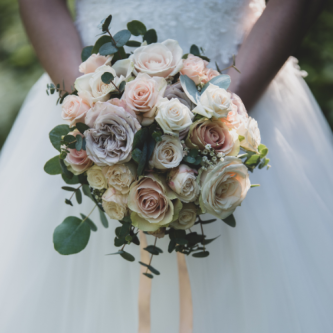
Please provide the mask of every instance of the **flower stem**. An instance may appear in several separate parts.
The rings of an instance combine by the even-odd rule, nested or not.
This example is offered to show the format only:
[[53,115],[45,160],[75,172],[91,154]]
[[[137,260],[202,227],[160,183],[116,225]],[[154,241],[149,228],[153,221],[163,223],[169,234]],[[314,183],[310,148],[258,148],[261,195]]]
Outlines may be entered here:
[[82,186],[82,184],[76,189],[77,190],[73,192],[69,200],[71,200],[74,195],[78,189],[79,190]]
[[85,220],[82,220],[81,224],[85,222],[93,212],[94,210],[97,206],[97,204],[96,204],[91,211],[84,219]]
[[[150,266],[152,261],[153,255],[152,253],[151,256],[148,266]],[[157,237],[155,237],[154,248],[156,247]],[[147,266],[146,275],[148,272],[148,268]]]

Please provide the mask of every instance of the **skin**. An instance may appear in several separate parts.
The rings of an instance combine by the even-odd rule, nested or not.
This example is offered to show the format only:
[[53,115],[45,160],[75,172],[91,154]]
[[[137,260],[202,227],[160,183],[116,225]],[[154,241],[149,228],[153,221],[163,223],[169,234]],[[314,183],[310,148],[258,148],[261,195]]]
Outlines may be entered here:
[[[322,10],[325,0],[269,0],[267,7],[252,29],[242,45],[236,59],[236,64],[242,73],[240,76],[233,68],[229,72],[233,81],[230,89],[240,96],[248,110],[252,107],[260,97],[276,74],[291,54],[304,35],[311,24]],[[67,7],[65,0],[19,0],[21,16],[28,35],[42,65],[49,75],[54,83],[60,83],[64,80],[66,89],[69,91],[75,80],[79,75],[78,68],[81,62],[80,57],[82,44]]]

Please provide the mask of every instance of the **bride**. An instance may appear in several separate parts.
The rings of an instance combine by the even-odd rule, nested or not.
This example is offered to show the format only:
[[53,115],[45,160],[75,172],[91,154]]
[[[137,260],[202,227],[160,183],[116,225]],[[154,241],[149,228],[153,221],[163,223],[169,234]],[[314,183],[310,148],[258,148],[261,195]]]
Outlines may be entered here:
[[[190,320],[187,326],[179,302],[184,285],[179,288],[176,255],[165,255],[156,267],[163,273],[152,281],[151,302],[151,329],[141,327],[138,332],[167,333],[179,332],[274,333],[328,333],[333,331],[333,172],[333,153],[332,134],[297,65],[296,59],[288,57],[320,10],[324,0],[270,0],[266,9],[264,0],[145,0],[77,0],[77,20],[73,25],[65,0],[20,0],[21,15],[32,43],[48,75],[43,75],[30,92],[2,151],[0,162],[0,222],[0,333],[102,333],[111,332],[128,333],[137,332],[141,316],[147,316],[144,310],[138,311],[140,265],[105,255],[114,252],[113,230],[117,224],[112,220],[108,229],[101,228],[93,234],[87,248],[77,256],[60,256],[52,247],[52,230],[68,215],[87,214],[91,209],[89,201],[80,207],[70,207],[63,204],[66,194],[59,188],[64,185],[61,177],[51,177],[43,172],[43,164],[55,154],[48,140],[48,131],[61,122],[59,106],[55,106],[55,97],[46,96],[45,87],[51,80],[56,83],[64,82],[68,90],[78,75],[82,45],[91,45],[99,32],[96,24],[109,14],[113,14],[112,30],[116,31],[126,28],[126,22],[136,19],[144,22],[148,29],[155,28],[160,41],[170,38],[178,40],[186,53],[192,43],[201,46],[220,68],[229,64],[233,54],[237,54],[237,66],[243,74],[231,70],[232,82],[230,89],[241,96],[251,115],[258,121],[263,142],[268,146],[273,167],[267,172],[255,172],[252,179],[262,187],[253,189],[235,215],[238,225],[234,230],[223,223],[208,224],[206,228],[207,236],[222,235],[210,245],[212,255],[204,260],[187,257],[193,304],[193,331],[190,313],[186,318]],[[139,260],[141,250],[133,248],[131,253]],[[165,249],[168,241],[162,239],[159,246]],[[149,288],[139,292],[149,296]],[[187,303],[186,311],[191,312],[191,303]],[[98,213],[91,218],[98,221]]]

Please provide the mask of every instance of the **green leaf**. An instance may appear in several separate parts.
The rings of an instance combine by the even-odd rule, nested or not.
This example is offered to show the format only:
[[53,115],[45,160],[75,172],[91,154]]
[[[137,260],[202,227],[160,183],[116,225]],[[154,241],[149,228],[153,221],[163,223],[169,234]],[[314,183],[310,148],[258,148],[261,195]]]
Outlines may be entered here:
[[70,201],[72,200],[66,199],[65,200],[65,204],[72,206],[73,206],[72,202]]
[[74,176],[73,173],[68,170],[67,167],[62,159],[59,160],[62,171],[62,173],[66,175],[68,178],[72,178]]
[[107,32],[109,28],[112,18],[112,15],[109,15],[104,21],[102,25],[102,30],[103,32]]
[[258,147],[259,153],[261,158],[263,158],[267,155],[268,151],[268,149],[265,145],[261,144]]
[[139,148],[141,149],[143,146],[145,142],[148,138],[148,130],[145,126],[135,133],[135,135],[133,141],[132,149]]
[[261,169],[268,165],[268,164],[270,161],[270,159],[268,158],[264,158],[259,165],[258,168]]
[[184,161],[188,163],[193,164],[196,162],[196,158],[192,157],[188,155],[184,157]]
[[107,255],[118,255],[118,254],[122,256],[125,260],[132,262],[135,261],[135,257],[133,256],[129,253],[125,251],[121,250],[115,253],[109,254]]
[[80,252],[85,248],[88,243],[90,236],[90,229],[89,225],[85,223],[81,223],[81,219],[71,216],[65,219],[55,230],[53,236],[53,241],[55,249],[61,254],[66,255],[74,254]]
[[122,81],[119,86],[119,89],[122,93],[124,90],[126,85],[126,81]]
[[198,102],[200,98],[200,94],[194,82],[188,76],[184,75],[180,75],[180,81],[183,89],[186,94],[189,98],[194,104],[198,104]]
[[139,148],[135,148],[132,152],[132,157],[135,162],[139,164],[141,160],[142,156],[142,152]]
[[85,215],[81,213],[82,220],[85,220],[85,224],[86,222],[89,226],[91,230],[92,231],[96,232],[97,231],[97,227],[91,219]]
[[168,246],[168,252],[171,253],[172,253],[175,248],[177,244],[176,244],[175,240],[171,239]]
[[213,78],[208,82],[204,85],[201,91],[201,94],[205,93],[204,92],[208,87],[210,83],[215,85],[221,88],[226,89],[230,86],[231,80],[230,76],[225,74],[222,74]]
[[216,69],[220,74],[221,72],[221,71],[216,61],[215,62]]
[[130,215],[126,216],[119,222],[126,223],[132,223],[130,216],[128,216]]
[[141,22],[136,20],[134,20],[128,23],[127,22],[127,27],[129,31],[130,31],[132,35],[136,36],[143,35],[145,34],[147,30],[145,25]]
[[92,196],[89,185],[85,184],[82,186],[83,192],[84,194],[89,197],[92,198]]
[[202,157],[201,156],[197,156],[195,160],[194,166],[195,165],[200,165],[202,161]]
[[60,160],[59,156],[56,156],[54,157],[48,161],[46,163],[44,167],[44,171],[49,174],[51,175],[55,175],[60,174],[62,173],[62,169],[60,163],[61,160]]
[[68,134],[71,130],[68,125],[59,125],[54,128],[53,128],[49,134],[49,137],[51,142],[55,149],[56,149],[59,151],[61,151],[61,145],[62,137]]
[[139,262],[140,264],[148,268],[152,273],[156,275],[160,275],[160,272],[150,265],[144,263],[140,261]]
[[82,146],[83,140],[81,135],[77,135],[76,138],[76,143],[75,148],[77,151],[81,151],[82,150]]
[[156,145],[156,141],[154,140],[149,140],[148,145],[147,160],[148,163],[151,158]]
[[212,223],[218,220],[216,219],[212,219],[204,221],[201,222],[203,225]]
[[75,193],[76,199],[79,205],[80,204],[82,203],[82,194],[80,189],[77,189]]
[[104,213],[100,208],[99,210],[100,218],[102,225],[106,228],[108,228],[109,224],[107,219]]
[[233,215],[233,214],[230,215],[226,218],[221,220],[223,220],[223,222],[224,222],[230,226],[233,227],[237,226],[236,225],[236,221]]
[[119,60],[125,59],[129,57],[128,56],[125,51],[124,48],[125,47],[121,47],[117,50],[119,51],[115,53],[112,59],[111,65],[112,63],[112,65]]
[[106,84],[110,84],[112,80],[113,82],[114,78],[113,74],[109,72],[106,72],[102,74],[101,78],[102,82]]
[[197,252],[191,255],[194,257],[197,258],[203,258],[208,257],[210,253],[208,252],[210,251],[203,251],[201,252]]
[[244,140],[246,138],[244,136],[240,135],[239,134],[238,138],[240,142]]
[[159,248],[155,246],[151,245],[150,245],[145,248],[143,249],[150,253],[154,255],[159,255],[159,254],[164,252]]
[[82,145],[82,149],[85,150],[86,150],[86,140],[84,136],[83,138]]
[[120,239],[120,238],[115,237],[114,241],[114,245],[117,247],[123,246],[126,242],[124,238]]
[[142,175],[147,161],[148,149],[148,144],[149,143],[145,142],[143,148],[141,157],[140,161],[138,165],[137,172],[138,176],[140,176]]
[[216,239],[220,237],[221,236],[217,236],[217,237],[210,239],[205,239],[201,241],[203,242],[200,242],[204,245],[207,245],[214,241]]
[[84,47],[81,53],[81,58],[82,62],[84,62],[91,56],[93,48],[93,46],[86,46],[88,47]]
[[82,135],[83,133],[84,135],[84,132],[90,128],[89,126],[84,123],[79,123],[81,122],[77,123],[76,122],[76,127]]
[[155,30],[153,29],[151,29],[147,31],[144,35],[143,40],[147,42],[147,44],[149,44],[156,43],[157,41],[157,34]]
[[163,133],[159,131],[154,131],[156,132],[153,132],[152,136],[154,139],[156,143],[160,142],[162,141],[162,137]]
[[190,53],[196,56],[199,56],[200,55],[200,51],[198,47],[198,45],[197,47],[194,43],[190,48]]
[[71,187],[68,186],[64,186],[60,188],[64,189],[62,190],[74,192],[78,189]]
[[113,36],[113,38],[116,43],[116,47],[121,47],[125,45],[129,40],[131,36],[131,32],[128,30],[122,30],[118,32]]
[[65,135],[65,137],[63,139],[64,142],[67,143],[67,144],[72,142],[76,140],[75,136],[71,135]]
[[144,273],[142,274],[151,279],[154,277],[152,274],[150,274],[148,273]]
[[256,187],[260,187],[260,184],[252,184],[251,187],[252,188]]
[[199,152],[197,149],[190,149],[190,150],[188,155],[195,158],[198,156]]
[[118,50],[113,44],[112,42],[109,42],[102,45],[99,50],[99,54],[105,56],[114,54],[119,51]]
[[62,177],[66,184],[72,185],[79,184],[80,182],[79,177],[77,176],[73,176],[71,179],[69,178],[64,174],[62,174]]
[[92,53],[96,54],[99,53],[100,49],[103,45],[107,43],[111,43],[112,41],[111,37],[109,36],[104,36],[106,35],[102,36],[96,41],[96,42],[92,50]]
[[141,45],[141,43],[137,41],[131,40],[129,40],[125,45],[129,47],[140,47]]
[[249,166],[253,165],[257,165],[255,164],[259,163],[260,159],[260,155],[254,154],[252,156],[248,158],[245,162],[245,164]]
[[120,238],[123,238],[127,236],[130,232],[131,222],[125,222],[121,227],[120,232],[119,230],[119,235],[116,235]]

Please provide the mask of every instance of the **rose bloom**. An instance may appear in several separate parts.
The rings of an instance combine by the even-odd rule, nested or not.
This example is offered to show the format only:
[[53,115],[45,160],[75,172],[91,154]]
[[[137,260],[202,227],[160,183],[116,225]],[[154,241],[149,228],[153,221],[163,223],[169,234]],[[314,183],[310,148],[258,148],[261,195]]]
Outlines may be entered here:
[[167,86],[166,91],[165,89],[164,97],[169,99],[170,100],[174,98],[178,99],[180,102],[181,103],[188,107],[191,111],[195,106],[195,104],[193,104],[184,91],[182,87],[180,82],[175,83],[175,84]]
[[237,112],[237,106],[232,103],[232,109],[225,118],[220,118],[220,122],[221,121],[231,130],[233,129],[237,131],[242,125],[246,120],[246,119]]
[[[93,103],[100,101],[107,101],[110,97],[110,93],[111,93],[117,90],[116,87],[120,88],[119,87],[123,81],[127,82],[131,78],[131,74],[133,70],[134,66],[133,62],[128,59],[119,60],[111,67],[107,65],[104,65],[97,68],[94,73],[85,74],[77,78],[74,84],[76,90],[80,93],[85,92],[91,95]],[[107,84],[102,81],[101,77],[105,72],[111,73],[114,77],[113,84],[111,83]]]
[[119,192],[124,195],[129,193],[130,186],[136,178],[136,166],[130,162],[125,164],[116,164],[112,166],[104,167],[102,170],[105,177],[109,186],[112,187]]
[[103,194],[102,199],[102,205],[104,209],[106,214],[112,219],[118,220],[122,220],[128,213],[127,200],[127,196],[116,192],[116,190],[112,188],[110,188]]
[[127,112],[131,114],[132,116],[137,118],[135,113],[127,104],[125,100],[119,100],[119,98],[113,98],[109,100],[108,99],[107,103],[121,107]]
[[140,72],[145,73],[151,76],[157,76],[167,78],[175,75],[182,69],[183,63],[182,56],[183,52],[177,41],[169,39],[161,43],[153,43],[149,45],[138,47],[130,57],[130,59],[134,62],[135,74]]
[[202,83],[206,84],[207,83],[212,79],[215,77],[220,75],[220,73],[216,70],[210,68],[206,68],[203,73],[204,75],[202,79]]
[[232,103],[235,107],[237,112],[241,117],[246,118],[248,117],[248,114],[246,109],[240,97],[234,93],[231,93],[231,99]]
[[102,56],[98,54],[92,54],[86,61],[82,62],[80,66],[79,67],[79,71],[84,74],[87,74],[95,72],[96,69],[101,66],[106,65],[110,65],[113,56],[105,57],[107,56]]
[[177,221],[171,223],[170,226],[175,229],[186,230],[192,227],[196,221],[198,208],[192,203],[185,203],[179,214],[179,217]]
[[69,121],[70,125],[70,126],[74,126],[77,122],[85,122],[85,118],[86,114],[90,108],[90,98],[83,93],[82,93],[78,95],[80,96],[70,95],[66,96],[62,104],[62,119]]
[[164,180],[156,175],[151,174],[146,176],[141,177],[131,185],[130,192],[128,198],[128,208],[132,211],[131,218],[133,226],[137,227],[141,230],[146,231],[156,231],[161,227],[167,225],[177,218],[182,207],[181,203],[173,192],[169,189]]
[[143,126],[147,126],[151,124],[154,120],[156,111],[156,106],[158,102],[162,97],[164,93],[167,86],[167,83],[165,79],[160,77],[154,77],[152,78],[148,75],[143,73],[139,73],[136,79],[126,84],[124,93],[121,100],[124,100],[129,108],[135,112],[139,120]]
[[214,166],[214,168],[203,172],[201,178],[201,194],[199,200],[202,211],[213,215],[220,219],[224,219],[231,215],[244,199],[250,187],[250,181],[247,167],[246,167],[239,158],[229,156]]
[[205,71],[206,67],[208,64],[208,62],[204,60],[199,57],[189,54],[186,60],[184,60],[183,67],[181,71],[182,76],[183,75],[187,75],[190,79],[192,79],[196,85],[200,84],[204,78],[205,76]]
[[161,170],[165,170],[173,168],[179,165],[183,158],[183,148],[179,139],[180,138],[164,135],[162,137],[162,141],[158,142],[155,147],[152,157],[149,163],[151,168],[155,168]]
[[[67,155],[64,161],[69,171],[71,171],[74,175],[78,175],[83,173],[91,167],[93,163],[88,157],[86,151],[82,149],[79,152],[75,149],[68,148],[69,153]],[[79,135],[83,136],[78,130],[74,130],[74,131],[67,134],[72,135],[74,136]]]
[[196,107],[192,111],[193,113],[197,113],[205,117],[210,118],[212,117],[219,118],[227,117],[228,113],[232,110],[231,107],[232,106],[231,102],[230,93],[226,91],[226,90],[215,85],[210,83],[208,87],[202,94]]
[[90,186],[94,188],[95,189],[102,189],[107,188],[107,183],[102,171],[102,170],[99,166],[95,165],[94,164],[87,172],[87,180]]
[[175,135],[179,136],[179,133],[189,128],[192,123],[192,120],[194,116],[190,110],[183,104],[177,99],[173,99],[169,100],[165,98],[158,103],[158,111],[155,119],[162,129],[165,134]]
[[216,153],[222,153],[226,155],[235,156],[239,153],[240,147],[240,143],[236,131],[229,131],[228,127],[222,122],[218,119],[209,120],[209,119],[202,118],[191,125],[190,130],[188,136],[186,140],[186,145],[190,148],[198,149],[203,150],[207,144],[210,144]]
[[241,147],[251,151],[258,152],[258,146],[260,145],[261,141],[261,137],[260,132],[257,121],[251,117],[248,117],[237,130],[237,134],[243,136],[244,138],[240,143]]
[[198,182],[197,184],[196,177],[197,171],[182,163],[180,166],[176,168],[171,170],[168,176],[167,181],[170,188],[176,193],[178,197],[181,201],[186,203],[193,202],[198,198],[200,192],[200,188]]
[[98,115],[94,123],[94,127],[85,131],[87,154],[92,161],[99,166],[106,166],[130,161],[134,136],[135,134],[141,127],[138,121],[121,107],[116,106],[109,103],[96,102],[95,108],[101,111],[96,111]]

